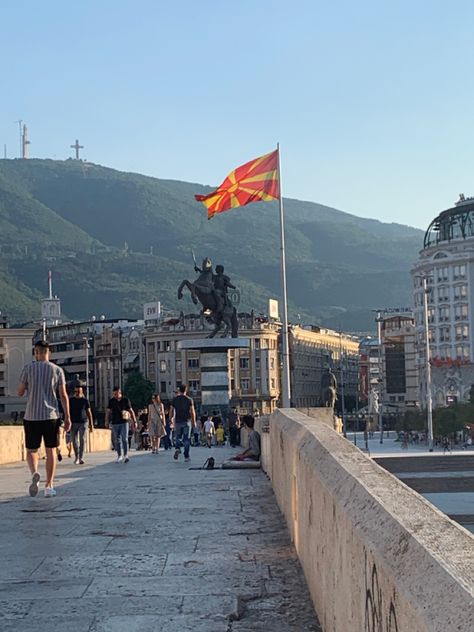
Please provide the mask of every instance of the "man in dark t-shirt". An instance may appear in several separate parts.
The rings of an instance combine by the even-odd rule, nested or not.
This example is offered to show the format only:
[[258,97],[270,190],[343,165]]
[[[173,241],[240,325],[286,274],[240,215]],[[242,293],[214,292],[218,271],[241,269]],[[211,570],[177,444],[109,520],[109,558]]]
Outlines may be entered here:
[[[111,422],[113,444],[114,448],[117,452],[117,462],[121,462],[128,463],[128,436],[129,422],[134,428],[136,424],[136,419],[135,414],[128,398],[123,396],[120,387],[115,387],[113,391],[113,396],[109,401],[105,420],[107,428]],[[122,455],[122,448],[123,450],[123,458]]]
[[189,453],[190,451],[190,444],[191,428],[196,427],[196,417],[193,399],[186,394],[187,389],[186,385],[181,385],[179,389],[179,394],[173,400],[170,409],[170,418],[174,421],[175,441],[175,445],[176,449],[173,457],[176,461],[181,453],[181,445],[184,445],[184,459],[186,462],[190,461]]
[[75,464],[84,464],[83,456],[84,454],[84,439],[88,424],[91,432],[93,431],[93,422],[90,404],[84,395],[82,386],[76,385],[74,388],[74,395],[69,398],[70,414],[72,424],[71,435],[71,439],[75,456]]

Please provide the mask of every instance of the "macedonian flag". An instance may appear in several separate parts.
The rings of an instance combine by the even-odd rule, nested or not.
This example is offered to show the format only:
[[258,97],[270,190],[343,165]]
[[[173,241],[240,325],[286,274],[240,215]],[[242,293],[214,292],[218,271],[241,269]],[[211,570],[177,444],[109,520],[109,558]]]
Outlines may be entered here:
[[222,184],[213,192],[207,195],[195,195],[195,199],[202,202],[208,208],[208,219],[219,213],[254,202],[263,201],[272,201],[280,198],[280,192],[278,170],[278,150],[274,151],[238,167],[228,175]]

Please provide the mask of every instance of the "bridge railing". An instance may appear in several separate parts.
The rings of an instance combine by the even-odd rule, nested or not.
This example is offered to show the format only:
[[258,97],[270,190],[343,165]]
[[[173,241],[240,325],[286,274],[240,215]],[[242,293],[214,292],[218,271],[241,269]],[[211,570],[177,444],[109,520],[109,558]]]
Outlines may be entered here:
[[362,632],[438,632],[474,630],[474,537],[465,529],[452,521],[422,497],[379,466],[348,441],[331,429],[325,420],[318,422],[317,411],[312,418],[294,409],[276,410],[270,418],[269,433],[262,433],[262,465],[271,478],[276,498],[288,524],[324,632],[346,632],[353,629]]

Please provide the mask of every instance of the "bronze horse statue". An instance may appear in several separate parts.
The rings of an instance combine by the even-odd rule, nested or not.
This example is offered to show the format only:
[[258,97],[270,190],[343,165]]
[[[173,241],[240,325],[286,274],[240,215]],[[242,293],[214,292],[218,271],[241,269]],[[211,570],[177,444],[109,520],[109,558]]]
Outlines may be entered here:
[[201,270],[195,265],[195,270],[200,274],[194,283],[187,280],[183,280],[178,289],[178,299],[183,299],[183,290],[186,286],[190,292],[194,304],[202,303],[203,313],[209,311],[215,326],[208,338],[214,338],[224,324],[225,328],[222,337],[228,336],[230,331],[232,338],[238,338],[238,322],[236,310],[227,299],[221,310],[218,310],[219,300],[214,289],[212,262],[210,258],[207,257],[203,259]]

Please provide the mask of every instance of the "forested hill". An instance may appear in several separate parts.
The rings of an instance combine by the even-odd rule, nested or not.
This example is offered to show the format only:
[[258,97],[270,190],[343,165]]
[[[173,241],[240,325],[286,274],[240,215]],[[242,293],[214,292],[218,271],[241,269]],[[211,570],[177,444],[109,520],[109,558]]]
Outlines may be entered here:
[[[194,310],[190,300],[177,301],[176,289],[183,278],[194,278],[191,250],[199,260],[208,254],[215,263],[224,263],[226,271],[241,291],[240,310],[266,311],[267,299],[279,295],[279,241],[278,210],[276,202],[255,204],[228,212],[207,221],[204,206],[194,200],[194,194],[212,190],[199,184],[158,179],[114,170],[82,161],[20,160],[0,160],[0,310],[14,322],[28,321],[39,314],[39,298],[46,293],[47,269],[53,269],[55,292],[62,298],[63,310],[70,318],[87,318],[94,314],[105,314],[109,317],[141,315],[143,302],[159,298],[168,309]],[[411,304],[411,286],[408,272],[422,245],[422,230],[360,218],[332,208],[309,202],[285,199],[286,238],[290,318],[353,331],[373,328],[372,308]]]

